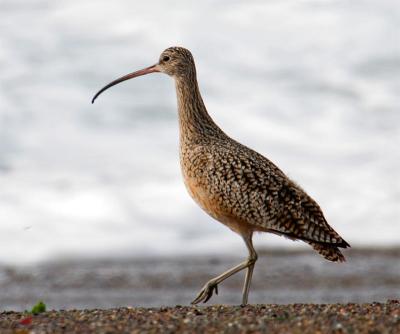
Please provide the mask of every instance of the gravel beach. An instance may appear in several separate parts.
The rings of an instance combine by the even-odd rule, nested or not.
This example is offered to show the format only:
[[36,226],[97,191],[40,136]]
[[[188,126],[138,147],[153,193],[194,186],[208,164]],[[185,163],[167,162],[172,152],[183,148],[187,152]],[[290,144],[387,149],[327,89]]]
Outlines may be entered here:
[[184,307],[180,306],[159,308],[122,308],[103,310],[96,309],[86,310],[52,311],[33,316],[15,312],[6,312],[0,313],[0,333],[36,333],[148,333],[269,333],[400,333],[400,300],[391,300],[383,303],[353,304],[298,304],[280,305],[272,304],[241,306],[216,305],[207,307]]

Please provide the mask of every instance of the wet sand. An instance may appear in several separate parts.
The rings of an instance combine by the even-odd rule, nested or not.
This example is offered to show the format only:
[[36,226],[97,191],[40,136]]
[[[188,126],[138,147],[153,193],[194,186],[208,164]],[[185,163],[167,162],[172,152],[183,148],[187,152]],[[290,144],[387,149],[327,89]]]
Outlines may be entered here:
[[400,301],[392,300],[386,303],[354,304],[298,304],[282,305],[270,304],[246,306],[247,307],[221,305],[205,307],[184,307],[180,306],[160,308],[124,308],[104,310],[83,310],[53,311],[30,317],[20,313],[10,312],[0,313],[0,333],[114,333],[245,333],[388,333],[400,333]]
[[[156,307],[182,305],[189,305],[207,280],[243,260],[239,257],[217,256],[204,255],[196,257],[171,257],[140,259],[96,259],[53,261],[32,266],[22,267],[0,265],[0,310],[19,311],[29,309],[39,300],[43,300],[49,309],[105,309],[123,307]],[[249,298],[251,304],[332,303],[360,303],[383,302],[389,299],[400,299],[400,249],[353,249],[346,251],[347,263],[337,264],[326,261],[310,250],[286,250],[268,249],[259,252],[259,260],[256,266]],[[241,303],[241,290],[245,273],[239,273],[219,285],[219,295],[212,298],[207,305],[220,304],[237,305]]]

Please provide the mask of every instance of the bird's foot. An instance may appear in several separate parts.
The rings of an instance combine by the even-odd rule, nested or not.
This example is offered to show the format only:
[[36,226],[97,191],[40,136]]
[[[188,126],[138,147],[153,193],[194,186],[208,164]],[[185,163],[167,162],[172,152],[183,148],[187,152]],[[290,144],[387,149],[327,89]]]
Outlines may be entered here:
[[205,285],[194,300],[190,303],[193,305],[197,304],[201,302],[207,303],[206,302],[212,297],[214,290],[217,295],[218,295],[218,284],[214,282],[212,280],[208,282]]

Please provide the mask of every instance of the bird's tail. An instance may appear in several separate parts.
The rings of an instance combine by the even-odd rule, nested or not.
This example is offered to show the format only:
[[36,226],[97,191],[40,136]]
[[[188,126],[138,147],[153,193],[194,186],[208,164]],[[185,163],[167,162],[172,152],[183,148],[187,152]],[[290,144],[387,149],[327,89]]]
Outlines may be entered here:
[[337,246],[330,244],[318,242],[310,241],[305,241],[314,248],[314,250],[315,250],[326,259],[330,261],[337,262],[346,262],[345,258]]

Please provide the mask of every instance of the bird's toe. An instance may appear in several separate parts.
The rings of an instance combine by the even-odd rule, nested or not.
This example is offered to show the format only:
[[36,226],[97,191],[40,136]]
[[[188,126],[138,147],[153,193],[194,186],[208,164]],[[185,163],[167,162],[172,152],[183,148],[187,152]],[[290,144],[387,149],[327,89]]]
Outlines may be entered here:
[[190,303],[194,305],[199,303],[202,302],[206,303],[212,296],[214,292],[218,295],[218,285],[212,282],[208,282],[202,289],[197,296],[197,297]]

